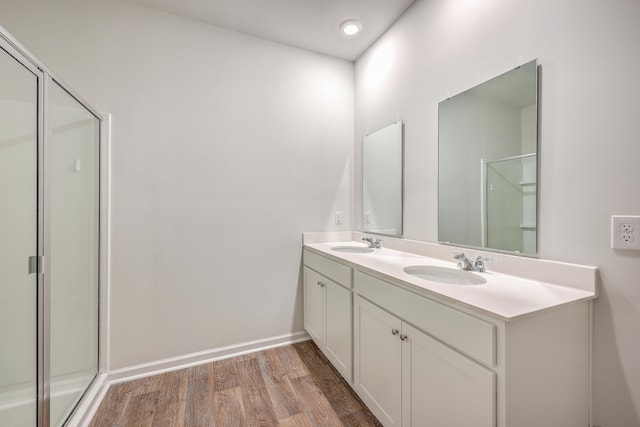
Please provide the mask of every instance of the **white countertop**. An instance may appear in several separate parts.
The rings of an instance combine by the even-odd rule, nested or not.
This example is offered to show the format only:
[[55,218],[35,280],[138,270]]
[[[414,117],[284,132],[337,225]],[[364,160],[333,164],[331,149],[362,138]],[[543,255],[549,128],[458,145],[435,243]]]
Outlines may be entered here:
[[487,280],[486,284],[476,285],[460,285],[435,282],[409,275],[402,270],[406,267],[416,265],[426,265],[456,268],[456,263],[386,248],[378,249],[371,253],[350,253],[331,250],[333,246],[366,246],[359,242],[345,241],[341,242],[306,243],[304,247],[316,252],[347,263],[353,267],[365,271],[369,270],[385,277],[399,281],[412,289],[422,293],[429,294],[477,309],[506,321],[563,305],[597,298],[597,293],[593,291],[509,275],[490,271],[491,265],[487,266],[488,271],[484,273],[474,272]]

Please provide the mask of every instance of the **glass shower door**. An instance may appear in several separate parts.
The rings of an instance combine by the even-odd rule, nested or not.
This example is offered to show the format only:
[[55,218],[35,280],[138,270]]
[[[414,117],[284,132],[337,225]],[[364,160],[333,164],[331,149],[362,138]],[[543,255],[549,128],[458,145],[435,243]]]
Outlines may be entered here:
[[62,426],[98,372],[98,365],[99,192],[99,120],[73,97],[55,82],[51,81],[49,88],[49,103],[48,107],[49,127],[46,159],[49,163],[47,175],[49,188],[47,192],[50,224],[48,228],[50,279],[50,413],[52,426]]
[[33,427],[37,422],[38,393],[37,386],[37,344],[38,274],[29,274],[28,259],[38,254],[38,195],[37,191],[38,161],[38,76],[24,66],[6,51],[0,47],[0,371],[0,426]]

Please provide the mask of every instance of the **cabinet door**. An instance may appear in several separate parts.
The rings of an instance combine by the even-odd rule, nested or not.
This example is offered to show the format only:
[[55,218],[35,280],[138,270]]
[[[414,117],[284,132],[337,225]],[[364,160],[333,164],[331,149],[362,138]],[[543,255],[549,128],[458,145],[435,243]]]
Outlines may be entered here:
[[394,316],[356,295],[354,307],[354,345],[355,355],[354,372],[355,376],[354,381],[356,391],[369,408],[384,426],[400,426],[402,413],[401,398],[402,387],[401,366],[402,361],[400,336],[401,321]]
[[347,381],[352,382],[352,331],[351,292],[343,287],[326,279],[325,296],[325,353],[328,358]]
[[303,280],[304,286],[304,292],[303,296],[304,302],[304,328],[320,348],[324,348],[324,293],[322,276],[307,267],[304,267],[304,276]]
[[463,426],[486,427],[495,427],[495,373],[487,369],[407,324],[402,325],[402,335],[408,337],[403,343],[403,414],[403,426],[424,427],[458,427]]

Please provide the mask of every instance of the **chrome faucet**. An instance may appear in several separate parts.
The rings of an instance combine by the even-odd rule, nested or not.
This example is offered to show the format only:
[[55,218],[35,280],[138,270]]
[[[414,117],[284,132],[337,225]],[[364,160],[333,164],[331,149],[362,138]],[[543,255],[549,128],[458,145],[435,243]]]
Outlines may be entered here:
[[490,262],[493,260],[489,258],[485,258],[481,256],[478,256],[474,262],[473,267],[474,267],[474,271],[481,272],[485,272],[486,270],[485,265],[485,261]]
[[473,261],[466,257],[467,256],[463,253],[454,253],[454,259],[458,260],[457,267],[463,270],[469,271],[473,271]]
[[381,246],[382,240],[375,238],[377,239],[375,239],[371,237],[364,237],[366,238],[362,238],[362,240],[367,242],[370,248],[374,248],[379,249],[383,246]]
[[492,261],[491,259],[478,256],[475,261],[470,259],[463,253],[454,253],[454,257],[458,262],[457,266],[463,270],[469,271],[486,272],[485,261]]

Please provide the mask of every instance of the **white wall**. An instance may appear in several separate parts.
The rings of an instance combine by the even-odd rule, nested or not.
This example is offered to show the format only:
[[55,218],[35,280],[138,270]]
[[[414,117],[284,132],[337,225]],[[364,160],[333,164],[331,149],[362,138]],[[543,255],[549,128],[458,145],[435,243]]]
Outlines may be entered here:
[[[627,427],[640,425],[640,261],[640,252],[615,251],[609,248],[610,214],[640,214],[640,166],[640,143],[637,124],[640,113],[640,50],[637,45],[640,38],[640,2],[633,0],[615,0],[608,2],[567,0],[563,1],[491,0],[476,2],[465,0],[419,0],[356,64],[356,146],[367,132],[392,120],[403,119],[405,124],[405,236],[413,240],[437,241],[437,106],[440,101],[536,57],[542,66],[541,94],[539,253],[542,258],[599,266],[602,292],[594,307],[594,424],[606,427]],[[359,179],[360,160],[356,159],[356,189],[360,188]],[[355,219],[360,217],[359,195],[356,191]]]
[[0,1],[0,23],[98,110],[112,113],[112,177],[111,368],[119,368],[302,330],[300,273],[301,235],[302,231],[331,229],[335,209],[344,214],[343,230],[351,229],[353,126],[353,64],[160,13],[117,0]]

